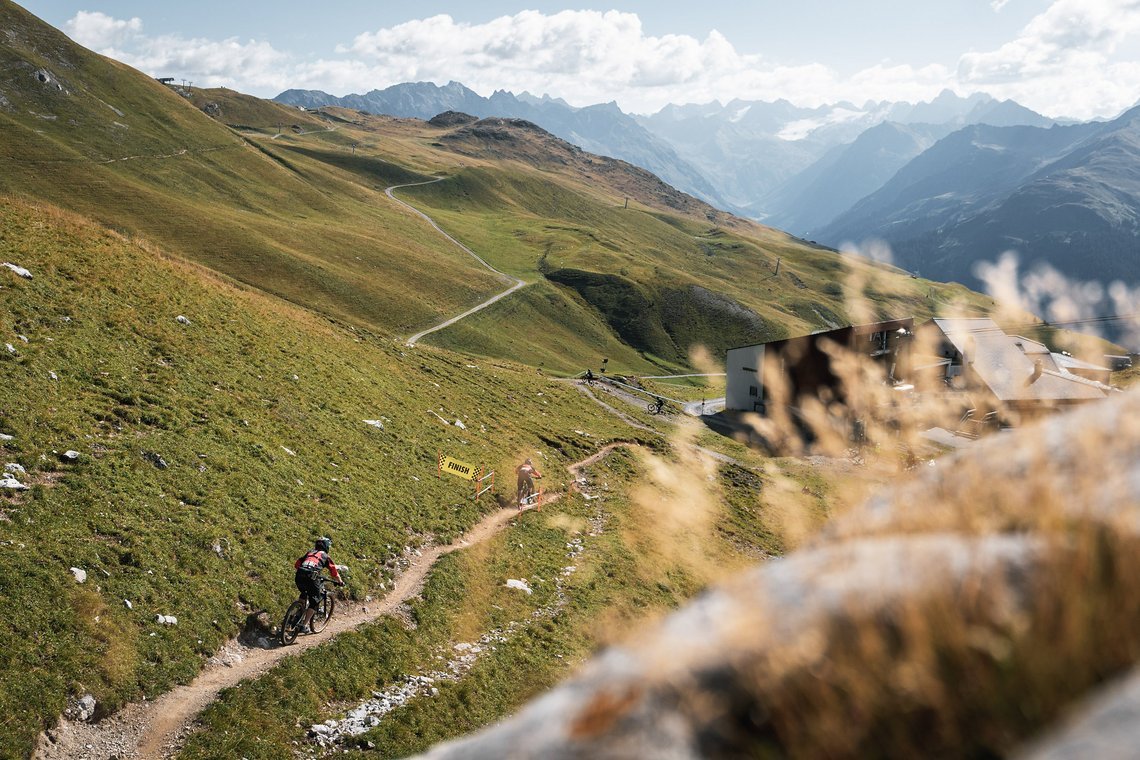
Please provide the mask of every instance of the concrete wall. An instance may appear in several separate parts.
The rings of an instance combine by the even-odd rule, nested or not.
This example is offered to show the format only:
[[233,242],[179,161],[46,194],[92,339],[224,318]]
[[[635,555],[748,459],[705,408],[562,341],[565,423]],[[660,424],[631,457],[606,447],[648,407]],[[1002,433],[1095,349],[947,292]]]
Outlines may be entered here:
[[762,363],[764,359],[765,346],[761,344],[732,349],[727,352],[726,365],[726,409],[732,411],[753,411],[755,403],[763,399],[763,386],[760,378],[763,368]]

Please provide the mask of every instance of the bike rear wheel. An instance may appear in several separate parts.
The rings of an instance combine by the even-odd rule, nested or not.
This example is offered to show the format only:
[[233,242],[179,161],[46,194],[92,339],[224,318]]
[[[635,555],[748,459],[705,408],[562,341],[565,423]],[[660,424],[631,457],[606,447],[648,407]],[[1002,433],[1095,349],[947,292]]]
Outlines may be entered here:
[[330,594],[324,594],[320,604],[317,608],[310,623],[310,628],[313,633],[318,633],[322,631],[330,618],[333,612],[335,605],[335,597]]
[[294,642],[297,638],[307,605],[303,600],[296,600],[289,607],[286,612],[281,625],[280,638],[282,645],[288,645]]

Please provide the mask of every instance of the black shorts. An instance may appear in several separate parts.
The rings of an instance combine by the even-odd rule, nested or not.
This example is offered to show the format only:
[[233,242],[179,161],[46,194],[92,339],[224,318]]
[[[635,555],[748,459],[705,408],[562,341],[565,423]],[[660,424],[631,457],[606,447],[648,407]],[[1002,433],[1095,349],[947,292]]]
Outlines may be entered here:
[[319,579],[319,575],[303,570],[298,569],[296,573],[295,578],[295,584],[307,602],[307,606],[314,609],[318,607],[320,602],[321,586]]

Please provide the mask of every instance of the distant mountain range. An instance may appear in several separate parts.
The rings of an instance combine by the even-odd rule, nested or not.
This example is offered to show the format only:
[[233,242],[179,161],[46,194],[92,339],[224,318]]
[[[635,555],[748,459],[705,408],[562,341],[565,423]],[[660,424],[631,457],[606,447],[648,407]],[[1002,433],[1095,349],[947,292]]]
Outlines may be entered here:
[[1061,124],[1009,100],[1000,101],[981,93],[962,98],[948,90],[924,103],[887,102],[841,103],[806,109],[784,100],[672,105],[646,117],[626,115],[613,103],[577,108],[560,99],[497,91],[487,99],[456,82],[441,87],[428,83],[403,84],[340,98],[318,91],[286,90],[277,101],[307,107],[338,105],[369,112],[427,119],[443,111],[527,119],[587,151],[620,158],[653,172],[668,183],[714,205],[831,246],[877,238],[892,244],[897,264],[933,278],[980,285],[973,268],[978,260],[995,260],[1004,250],[1017,249],[1026,263],[1047,262],[1073,277],[1107,283],[1113,280],[1140,281],[1135,255],[1140,237],[1140,133],[1132,111],[1111,122]]
[[274,99],[280,103],[311,108],[334,105],[372,113],[427,120],[445,111],[456,111],[483,118],[493,117],[518,118],[533,122],[553,134],[589,152],[621,159],[650,171],[671,185],[723,209],[740,211],[722,196],[713,183],[680,157],[666,141],[648,131],[612,103],[576,108],[559,99],[498,91],[484,98],[456,81],[443,86],[425,82],[400,84],[361,95],[353,94],[339,98],[316,90],[287,90]]
[[[703,105],[667,106],[652,116],[636,118],[640,124],[668,141],[684,160],[701,170],[730,202],[766,222],[801,235],[809,230],[794,226],[801,216],[813,218],[819,215],[814,202],[791,204],[787,198],[806,182],[799,175],[810,170],[824,181],[846,184],[851,176],[826,172],[826,167],[838,160],[837,149],[854,142],[863,132],[886,122],[908,125],[927,125],[924,131],[941,136],[970,123],[1050,125],[1052,121],[1011,101],[999,101],[980,93],[964,99],[947,90],[929,103],[869,102],[859,106],[844,102],[812,108],[798,107],[784,100],[769,102],[735,100],[723,106],[716,102]],[[845,162],[859,165],[874,155]],[[866,180],[859,175],[854,179],[866,188]],[[858,145],[856,151],[872,146]]]
[[818,232],[821,240],[882,238],[892,244],[896,263],[932,278],[978,285],[974,267],[979,258],[993,260],[1004,250],[1017,250],[1024,265],[1047,263],[1073,278],[1104,283],[1120,280],[1132,284],[1140,279],[1140,110],[1136,107],[1110,122],[1044,128],[971,126],[947,136],[898,171],[890,180]]
[[[443,86],[421,81],[340,97],[319,90],[287,90],[276,97],[277,102],[310,108],[333,105],[379,114],[426,119],[448,110],[480,117],[523,118],[588,151],[625,160],[653,172],[673,186],[720,207],[806,236],[882,185],[899,168],[943,135],[969,124],[1048,126],[1054,122],[1011,101],[998,101],[982,93],[962,98],[947,90],[928,103],[869,102],[860,107],[846,102],[806,109],[782,100],[771,102],[735,100],[727,104],[669,105],[650,116],[630,116],[612,103],[576,108],[559,98],[497,91],[486,98],[455,81]],[[889,122],[895,127],[879,129],[860,141],[860,135]]]

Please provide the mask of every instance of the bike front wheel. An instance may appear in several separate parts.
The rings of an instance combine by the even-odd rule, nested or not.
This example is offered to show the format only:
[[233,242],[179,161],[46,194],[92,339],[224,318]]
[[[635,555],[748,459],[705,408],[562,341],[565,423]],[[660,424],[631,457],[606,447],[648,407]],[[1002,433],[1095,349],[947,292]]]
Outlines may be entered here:
[[307,605],[304,601],[296,600],[289,607],[286,612],[281,625],[280,638],[282,645],[289,645],[295,641],[299,632]]
[[315,611],[312,619],[310,623],[310,628],[313,633],[318,633],[322,631],[330,618],[333,612],[335,605],[335,598],[331,595],[327,594],[322,597],[322,601]]

